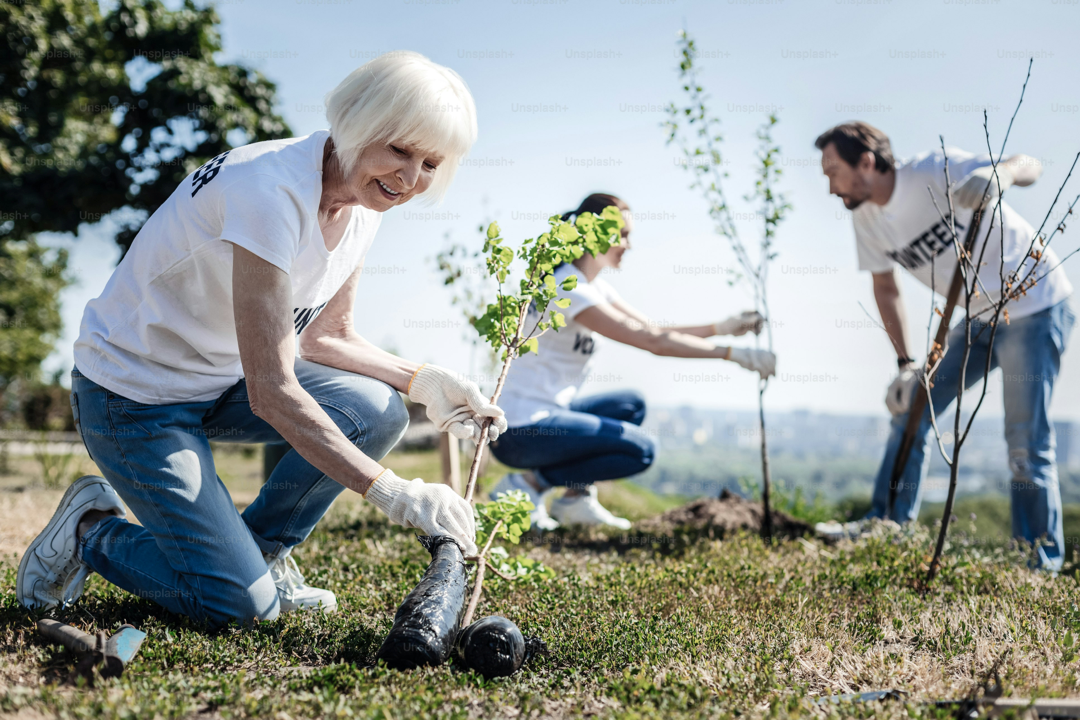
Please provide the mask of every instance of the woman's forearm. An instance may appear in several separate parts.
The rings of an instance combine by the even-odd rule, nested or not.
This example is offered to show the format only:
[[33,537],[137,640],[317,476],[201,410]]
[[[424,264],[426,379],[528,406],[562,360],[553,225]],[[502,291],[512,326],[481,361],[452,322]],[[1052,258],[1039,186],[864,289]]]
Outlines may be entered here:
[[252,404],[253,412],[272,426],[306,460],[329,477],[355,492],[365,494],[372,483],[385,470],[381,465],[358,449],[342,432],[311,395],[306,392],[295,379],[287,381],[270,392],[260,393],[258,404]]
[[719,346],[696,335],[674,331],[669,331],[655,335],[653,340],[649,341],[649,347],[643,348],[656,355],[669,357],[696,358],[730,359],[731,346]]
[[370,343],[357,333],[347,332],[340,335],[322,335],[310,339],[302,338],[300,345],[300,355],[302,359],[355,373],[380,380],[401,392],[408,392],[409,382],[421,364],[393,355]]
[[694,358],[712,358],[729,359],[730,347],[718,346],[698,335],[669,329],[660,329],[647,326],[610,305],[597,305],[581,311],[575,319],[587,328],[615,341],[638,348],[659,356]]
[[674,326],[665,329],[670,333],[676,333],[694,336],[700,338],[708,338],[717,334],[716,329],[714,324],[708,324],[704,325],[696,325]]
[[254,414],[267,422],[309,462],[329,477],[354,491],[366,493],[370,485],[384,470],[381,466],[358,449],[345,435],[310,394],[303,389],[294,372],[296,348],[293,323],[290,310],[292,289],[287,274],[243,248],[236,245],[233,250],[233,309],[236,320],[237,342],[247,388],[249,406]]
[[652,320],[639,311],[621,299],[611,304],[629,318],[638,322],[643,328],[656,329],[668,332],[675,332],[705,338],[711,337],[717,334],[715,324],[695,325],[670,325],[663,322]]

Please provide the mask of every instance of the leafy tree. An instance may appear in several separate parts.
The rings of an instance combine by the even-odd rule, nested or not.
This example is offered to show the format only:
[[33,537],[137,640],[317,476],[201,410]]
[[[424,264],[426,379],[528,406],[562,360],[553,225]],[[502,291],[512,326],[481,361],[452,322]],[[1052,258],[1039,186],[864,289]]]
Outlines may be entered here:
[[216,11],[197,7],[189,0],[176,10],[169,10],[158,0],[120,0],[104,11],[97,0],[44,0],[0,3],[0,194],[4,201],[0,216],[0,389],[6,389],[16,377],[35,383],[41,362],[48,356],[61,330],[59,293],[66,285],[66,253],[50,254],[33,240],[39,232],[76,232],[81,223],[94,223],[120,207],[135,209],[114,237],[125,253],[144,221],[192,170],[237,143],[289,136],[290,130],[273,110],[275,86],[258,73],[238,65],[218,65],[212,56],[221,50]]
[[51,250],[31,240],[23,242],[11,242],[0,245],[0,395],[6,399],[0,410],[0,424],[9,417],[8,402],[14,402],[17,393],[8,392],[13,384],[32,386],[39,381],[40,365],[51,352],[62,328],[58,298],[60,291],[69,283],[66,274],[68,259],[66,249]]
[[[95,222],[120,207],[135,208],[143,220],[164,202],[186,175],[209,159],[237,144],[289,136],[290,130],[273,109],[276,86],[254,70],[235,64],[218,65],[213,56],[221,50],[217,12],[186,0],[178,10],[168,10],[160,0],[120,0],[105,12],[97,0],[43,0],[0,4],[0,190],[6,206],[0,221],[0,242],[26,239],[42,231],[73,232],[84,222]],[[142,222],[138,220],[121,228],[115,239],[126,253]]]

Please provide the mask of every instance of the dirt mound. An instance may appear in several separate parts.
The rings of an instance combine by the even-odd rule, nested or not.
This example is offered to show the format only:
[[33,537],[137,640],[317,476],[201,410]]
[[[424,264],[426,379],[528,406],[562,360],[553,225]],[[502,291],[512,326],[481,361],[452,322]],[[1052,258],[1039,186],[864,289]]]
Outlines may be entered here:
[[[661,533],[669,533],[675,531],[695,531],[718,537],[741,530],[761,533],[763,514],[761,503],[748,501],[724,489],[719,498],[702,498],[639,523],[638,529]],[[799,537],[811,531],[810,525],[785,513],[774,509],[772,513],[774,535],[780,537]]]

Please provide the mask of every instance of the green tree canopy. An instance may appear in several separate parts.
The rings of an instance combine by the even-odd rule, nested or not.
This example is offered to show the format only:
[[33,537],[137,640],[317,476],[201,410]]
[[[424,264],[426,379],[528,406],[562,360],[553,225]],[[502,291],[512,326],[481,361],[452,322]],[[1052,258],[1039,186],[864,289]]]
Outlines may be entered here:
[[34,240],[22,242],[9,242],[0,247],[0,394],[17,380],[33,382],[38,379],[40,365],[51,352],[62,327],[59,305],[56,299],[68,281],[65,275],[68,257],[66,250],[51,250],[40,246]]
[[[0,242],[26,239],[41,231],[73,232],[84,222],[95,222],[116,209],[127,206],[145,212],[137,214],[144,219],[165,201],[185,176],[207,160],[237,144],[290,136],[288,125],[274,111],[275,85],[252,69],[233,64],[218,65],[213,56],[221,50],[217,12],[186,0],[178,10],[169,10],[158,0],[120,0],[104,13],[97,0],[40,0],[32,3],[0,3],[0,197]],[[125,253],[139,228],[128,224],[115,236]]]

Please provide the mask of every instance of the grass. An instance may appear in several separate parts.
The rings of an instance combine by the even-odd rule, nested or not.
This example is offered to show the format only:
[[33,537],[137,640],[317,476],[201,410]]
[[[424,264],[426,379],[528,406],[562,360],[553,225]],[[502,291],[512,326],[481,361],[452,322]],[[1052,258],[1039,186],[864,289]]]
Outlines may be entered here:
[[[503,614],[548,642],[552,652],[510,678],[489,682],[452,664],[411,672],[391,671],[372,662],[398,605],[421,576],[429,558],[409,532],[395,528],[359,499],[345,496],[295,554],[309,581],[337,592],[341,610],[335,615],[292,615],[249,629],[207,630],[91,577],[83,599],[60,617],[85,629],[111,630],[128,621],[149,633],[137,660],[124,676],[86,689],[70,682],[71,659],[35,636],[36,615],[23,610],[14,599],[16,556],[0,560],[0,715],[159,718],[486,717],[828,717],[935,716],[921,701],[964,696],[1004,650],[1011,650],[1001,672],[1007,694],[1015,696],[1068,696],[1080,683],[1080,665],[1072,639],[1080,633],[1080,589],[1075,574],[1053,578],[1024,570],[1022,557],[992,542],[964,542],[981,536],[960,526],[938,581],[928,593],[920,590],[921,569],[932,547],[928,527],[893,536],[880,531],[865,542],[828,548],[814,541],[792,541],[770,547],[747,535],[683,545],[641,536],[605,544],[603,533],[556,532],[521,548],[558,571],[554,582],[520,588],[491,577],[478,615]],[[601,499],[616,511],[642,518],[672,504],[626,482],[604,486]],[[815,696],[888,688],[909,692],[907,702],[817,707]],[[222,451],[222,474],[239,495],[252,493],[253,459]],[[432,472],[434,453],[412,453],[387,460],[402,476]],[[502,470],[494,464],[484,478],[489,485]]]

